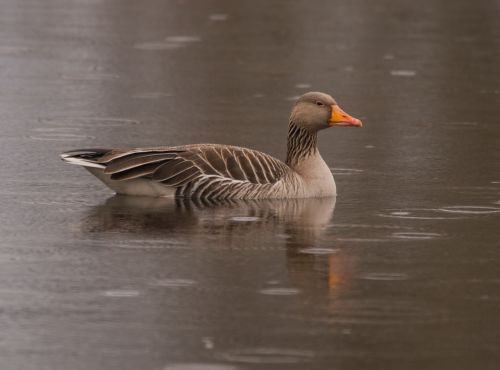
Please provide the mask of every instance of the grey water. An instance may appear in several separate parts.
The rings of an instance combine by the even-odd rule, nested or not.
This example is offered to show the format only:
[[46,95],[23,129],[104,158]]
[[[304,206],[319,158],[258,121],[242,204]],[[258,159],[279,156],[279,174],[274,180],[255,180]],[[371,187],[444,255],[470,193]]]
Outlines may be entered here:
[[[0,369],[4,370],[122,369],[195,370],[274,369],[498,369],[500,365],[500,27],[500,4],[496,1],[322,1],[242,1],[4,0],[0,7]],[[209,142],[253,147],[283,159],[289,111],[295,97],[311,89],[334,95],[345,111],[364,121],[363,129],[338,128],[320,132],[320,151],[336,176],[338,198],[224,203],[115,196],[85,170],[59,162],[58,153],[75,148],[149,146]]]

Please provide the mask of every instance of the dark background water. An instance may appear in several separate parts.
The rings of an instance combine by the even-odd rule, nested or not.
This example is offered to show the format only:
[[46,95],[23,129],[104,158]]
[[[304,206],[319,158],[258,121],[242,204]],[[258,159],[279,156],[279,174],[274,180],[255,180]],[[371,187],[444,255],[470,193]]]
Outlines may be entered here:
[[[500,231],[500,3],[496,1],[326,1],[244,1],[3,0],[0,5],[0,355],[1,369],[164,369],[169,370],[294,369],[498,369],[500,365]],[[334,171],[339,193],[337,199],[234,203],[216,205],[114,196],[85,171],[58,161],[58,152],[75,148],[166,145],[212,142],[249,146],[283,158],[288,115],[295,97],[310,89],[331,93],[346,111],[364,120],[364,129],[334,129],[321,133],[320,150]]]

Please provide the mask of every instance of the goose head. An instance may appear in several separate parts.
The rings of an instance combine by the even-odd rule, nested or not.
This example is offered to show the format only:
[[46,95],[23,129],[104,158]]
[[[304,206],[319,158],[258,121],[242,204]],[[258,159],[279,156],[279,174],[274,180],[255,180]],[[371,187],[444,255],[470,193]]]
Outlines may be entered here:
[[333,98],[327,94],[319,92],[308,92],[300,97],[294,105],[291,115],[290,120],[300,127],[304,128],[313,133],[326,128],[338,126],[347,126],[362,127],[362,122],[358,119],[351,116],[342,110]]

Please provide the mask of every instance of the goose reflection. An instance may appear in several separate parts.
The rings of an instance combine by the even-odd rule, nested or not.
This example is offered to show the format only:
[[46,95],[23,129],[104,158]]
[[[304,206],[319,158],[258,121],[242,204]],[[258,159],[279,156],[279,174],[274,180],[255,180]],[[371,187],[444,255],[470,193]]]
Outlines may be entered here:
[[162,235],[166,237],[178,236],[185,232],[187,236],[213,234],[223,233],[227,236],[241,238],[243,231],[264,233],[269,237],[278,235],[287,240],[287,245],[308,247],[312,245],[325,227],[330,223],[335,205],[335,198],[275,200],[240,200],[210,201],[204,200],[139,197],[115,195],[102,204],[93,208],[84,220],[83,230],[88,233],[111,232],[131,233],[144,237]]
[[325,231],[331,225],[336,199],[332,198],[309,199],[234,201],[206,201],[186,199],[172,199],[124,196],[116,195],[91,210],[84,220],[82,231],[89,237],[113,242],[116,238],[126,241],[132,235],[135,242],[140,241],[150,245],[153,240],[160,243],[167,241],[181,241],[182,246],[196,250],[198,246],[212,248],[215,252],[219,249],[254,249],[283,250],[286,256],[286,280],[293,286],[304,292],[318,291],[331,297],[335,296],[339,287],[345,280],[351,265],[344,253],[339,253],[331,236],[323,238]]

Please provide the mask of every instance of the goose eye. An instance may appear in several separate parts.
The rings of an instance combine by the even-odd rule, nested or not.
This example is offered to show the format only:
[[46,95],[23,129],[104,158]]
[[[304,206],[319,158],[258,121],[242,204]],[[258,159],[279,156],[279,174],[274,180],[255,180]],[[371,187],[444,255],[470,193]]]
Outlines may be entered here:
[[318,101],[315,102],[317,106],[324,106],[324,104],[322,102]]

